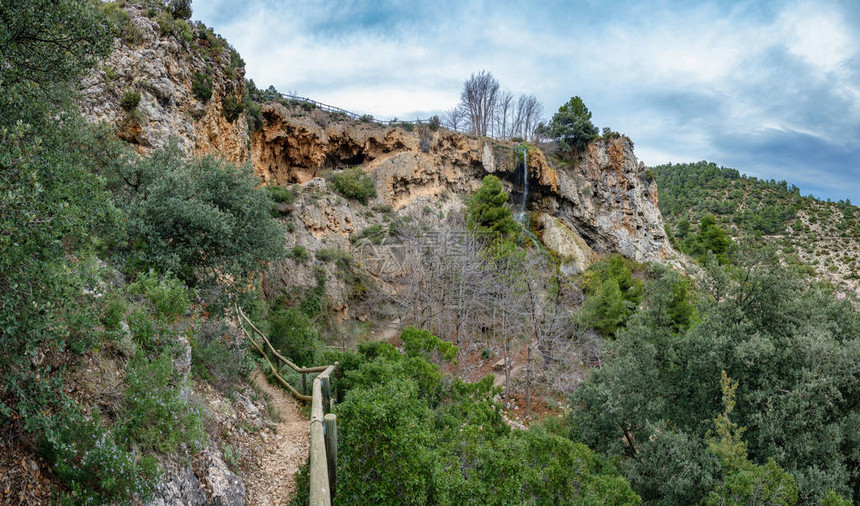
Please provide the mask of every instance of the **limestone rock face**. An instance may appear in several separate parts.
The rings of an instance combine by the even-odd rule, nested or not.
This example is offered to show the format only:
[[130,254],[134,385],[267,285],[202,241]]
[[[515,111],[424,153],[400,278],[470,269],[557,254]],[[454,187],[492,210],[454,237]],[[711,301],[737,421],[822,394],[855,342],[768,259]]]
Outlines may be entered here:
[[662,217],[657,206],[657,187],[655,181],[646,179],[644,165],[636,160],[632,147],[626,138],[592,141],[583,155],[579,157],[574,170],[554,170],[557,192],[542,192],[536,199],[536,207],[553,216],[563,218],[573,225],[580,236],[598,253],[617,252],[636,261],[659,261],[680,266],[679,256],[671,247],[665,235]]
[[[409,131],[401,127],[364,123],[336,117],[320,110],[290,109],[279,104],[264,106],[266,126],[252,137],[255,169],[264,181],[275,184],[306,182],[328,171],[358,165],[374,178],[377,195],[374,204],[386,205],[398,210],[424,199],[439,199],[449,194],[467,195],[476,190],[485,174],[496,174],[503,182],[515,201],[522,198],[524,169],[515,152],[513,143],[471,137],[444,129],[433,130],[419,126]],[[592,142],[571,167],[553,167],[538,148],[529,148],[526,165],[530,186],[526,209],[539,212],[544,241],[570,260],[568,267],[572,273],[586,268],[593,260],[595,254],[616,252],[638,261],[659,261],[680,266],[679,256],[669,245],[658,208],[656,182],[646,179],[644,166],[636,160],[630,141],[622,137]],[[315,238],[328,237],[330,232],[342,236],[359,229],[340,212],[332,213],[319,209],[305,212],[302,219]]]
[[597,256],[584,240],[568,225],[561,219],[555,218],[544,213],[540,213],[537,220],[538,224],[541,229],[540,239],[543,244],[559,256],[562,272],[567,275],[574,275],[584,271],[597,260]]
[[147,504],[151,506],[162,506],[178,504],[193,505],[210,505],[237,506],[246,504],[246,491],[243,481],[227,467],[220,452],[214,447],[195,454],[190,465],[170,464],[157,483],[151,499]]
[[[243,113],[231,123],[225,116],[223,102],[228,97],[242,97],[244,85],[244,69],[231,69],[229,50],[225,48],[213,61],[207,61],[200,51],[191,50],[202,41],[186,42],[173,35],[163,36],[156,22],[147,18],[145,7],[132,5],[126,7],[140,36],[140,42],[134,43],[116,38],[112,54],[82,82],[82,93],[79,104],[84,115],[90,122],[106,124],[115,130],[120,138],[130,143],[141,153],[167,144],[173,138],[187,154],[217,154],[235,162],[244,162],[251,158],[247,119]],[[206,74],[212,81],[212,98],[205,103],[192,94],[192,83],[196,72]],[[120,104],[126,93],[137,91],[142,99],[136,109],[128,113]]]

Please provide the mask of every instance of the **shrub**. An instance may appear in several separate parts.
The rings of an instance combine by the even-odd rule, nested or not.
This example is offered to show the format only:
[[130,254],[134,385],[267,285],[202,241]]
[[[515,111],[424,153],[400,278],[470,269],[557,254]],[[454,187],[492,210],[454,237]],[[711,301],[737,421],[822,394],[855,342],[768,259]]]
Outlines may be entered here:
[[181,444],[185,444],[191,452],[201,449],[207,439],[198,411],[180,394],[170,355],[166,353],[153,360],[142,358],[140,354],[130,364],[127,378],[128,386],[125,396],[126,408],[124,416],[119,422],[118,433],[120,440],[133,441],[142,448],[165,453],[176,452]]
[[191,6],[192,0],[170,0],[169,6],[172,16],[177,19],[187,20],[191,18],[192,14],[192,8]]
[[160,29],[161,35],[166,37],[172,34],[174,27],[174,19],[168,12],[164,11],[160,11],[155,15],[154,20],[158,25]]
[[179,36],[182,41],[188,43],[192,42],[194,38],[194,34],[193,30],[187,21],[183,19],[177,19],[174,26],[176,27]]
[[287,255],[288,257],[293,259],[300,263],[304,263],[308,260],[310,255],[307,250],[304,246],[298,245],[293,248]]
[[380,245],[387,235],[387,229],[379,224],[375,224],[363,229],[361,232],[354,234],[350,237],[350,241],[354,243],[367,238],[372,244]]
[[335,175],[333,179],[333,186],[335,190],[345,197],[356,200],[366,206],[368,198],[373,198],[377,195],[372,178],[362,170],[357,168],[346,169]]
[[352,256],[347,252],[338,248],[323,248],[316,251],[315,256],[317,260],[324,262],[332,262],[342,269],[349,269],[352,265]]
[[429,119],[428,124],[429,127],[431,131],[436,131],[441,125],[441,121],[438,115],[434,115]]
[[317,331],[308,316],[297,308],[288,308],[276,312],[269,317],[271,344],[285,356],[300,366],[306,366],[312,364],[320,347]]
[[128,323],[132,338],[137,345],[143,349],[148,350],[152,349],[159,341],[160,329],[156,327],[155,323],[146,312],[139,308],[135,308],[130,314],[128,318]]
[[246,64],[245,63],[240,54],[236,50],[231,48],[230,51],[230,56],[231,58],[230,65],[235,68],[244,68]]
[[265,187],[273,201],[277,203],[292,204],[298,197],[298,192],[293,188],[274,185],[270,185]]
[[127,309],[127,303],[123,297],[116,293],[111,293],[106,298],[105,307],[101,315],[101,321],[107,331],[114,331],[118,329],[121,322]]
[[154,306],[156,315],[166,321],[171,321],[188,312],[191,306],[191,294],[183,282],[169,273],[160,278],[151,269],[148,273],[140,275],[136,281],[129,286],[128,291],[132,294],[145,295]]
[[[264,264],[279,257],[283,252],[283,233],[280,226],[269,214],[272,204],[267,192],[256,188],[260,181],[248,167],[239,167],[215,158],[185,160],[180,150],[174,145],[153,153],[151,157],[138,160],[114,174],[117,198],[127,214],[127,231],[129,240],[124,252],[131,260],[130,265],[150,267],[160,272],[172,272],[190,287],[230,283],[231,292],[243,291],[243,278],[263,268]],[[137,181],[136,186],[129,186],[127,181]]]
[[121,107],[127,112],[131,112],[135,110],[139,104],[141,99],[141,96],[139,92],[135,90],[128,90],[124,95],[120,103]]
[[206,320],[192,340],[192,357],[191,370],[195,376],[211,384],[222,393],[228,394],[240,386],[243,378],[254,368],[253,361],[250,356],[246,354],[241,342],[235,335],[231,335],[230,329],[223,320]]
[[222,100],[223,112],[227,121],[231,123],[235,121],[244,110],[244,104],[234,94],[226,97]]
[[213,84],[211,78],[205,74],[198,71],[194,75],[192,82],[192,93],[197,99],[203,102],[208,102],[211,98],[213,92],[212,87]]
[[157,461],[151,457],[140,458],[123,447],[113,433],[105,428],[97,411],[88,417],[73,407],[65,406],[59,413],[50,417],[41,417],[42,435],[38,444],[39,453],[52,464],[60,481],[68,486],[70,490],[62,499],[75,504],[104,504],[124,501],[136,494],[145,500],[149,496],[158,473]]
[[254,131],[258,131],[262,129],[263,123],[262,108],[260,104],[253,100],[252,100],[246,95],[243,100],[245,107],[249,130]]

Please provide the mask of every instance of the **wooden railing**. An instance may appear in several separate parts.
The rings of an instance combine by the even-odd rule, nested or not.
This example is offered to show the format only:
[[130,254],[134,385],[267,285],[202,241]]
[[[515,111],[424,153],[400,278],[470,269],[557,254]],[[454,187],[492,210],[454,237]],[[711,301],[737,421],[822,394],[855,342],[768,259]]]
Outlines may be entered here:
[[[326,366],[300,367],[284,357],[273,347],[264,333],[260,331],[240,308],[236,306],[239,324],[244,331],[246,324],[252,329],[253,333],[245,332],[251,343],[261,355],[269,366],[273,377],[297,399],[306,402],[311,401],[310,434],[311,443],[310,452],[310,506],[329,506],[336,490],[337,460],[337,419],[335,414],[331,412],[332,399],[331,392],[331,374],[337,369],[338,363]],[[264,350],[263,346],[254,339],[253,335],[258,336],[273,356],[294,371],[302,375],[302,393],[298,391],[283,378]],[[305,394],[306,374],[315,372],[319,373],[313,380],[311,396]]]
[[285,94],[281,94],[281,97],[288,100],[310,104],[312,106],[328,112],[344,115],[352,119],[362,121],[367,120],[382,125],[394,125],[406,123],[416,125],[427,124],[431,123],[429,119],[401,120],[394,119],[390,120],[379,120],[370,115],[362,115],[337,107],[322,103],[307,97]]

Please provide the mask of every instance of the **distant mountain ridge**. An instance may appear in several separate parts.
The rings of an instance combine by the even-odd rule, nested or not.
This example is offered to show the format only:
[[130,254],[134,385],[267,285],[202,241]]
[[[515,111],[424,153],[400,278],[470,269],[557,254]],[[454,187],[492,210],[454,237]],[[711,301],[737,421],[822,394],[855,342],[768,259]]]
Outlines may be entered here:
[[736,240],[744,238],[760,239],[775,246],[785,262],[808,266],[815,277],[832,283],[840,290],[860,290],[860,209],[848,200],[834,202],[801,195],[799,189],[785,181],[765,180],[747,176],[734,169],[719,166],[712,162],[701,161],[696,163],[659,165],[650,169],[656,178],[659,190],[658,206],[675,241],[680,247],[705,214],[713,214],[720,226],[728,231]]

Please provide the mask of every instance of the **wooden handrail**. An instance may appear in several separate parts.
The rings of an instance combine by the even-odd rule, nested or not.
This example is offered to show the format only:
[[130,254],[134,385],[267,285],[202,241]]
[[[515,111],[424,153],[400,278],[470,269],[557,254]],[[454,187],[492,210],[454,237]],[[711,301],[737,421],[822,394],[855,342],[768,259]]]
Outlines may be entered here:
[[277,369],[261,347],[249,333],[248,339],[263,357],[271,370],[273,376],[297,399],[311,402],[310,435],[311,442],[310,455],[310,505],[315,506],[330,506],[336,488],[337,460],[337,426],[336,415],[329,413],[331,406],[331,374],[338,368],[338,363],[330,365],[305,368],[298,367],[275,350],[268,339],[250,320],[240,307],[235,306],[240,326],[244,329],[246,322],[266,344],[275,357],[288,365],[295,371],[301,373],[320,372],[313,380],[312,396],[300,393],[294,388],[278,373]]
[[321,372],[325,370],[327,366],[301,367],[298,366],[288,359],[284,357],[273,347],[268,339],[253,323],[245,314],[240,307],[236,306],[237,313],[241,316],[254,331],[257,335],[261,337],[273,355],[290,367],[296,372],[301,374],[315,372]]

